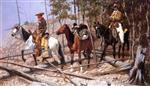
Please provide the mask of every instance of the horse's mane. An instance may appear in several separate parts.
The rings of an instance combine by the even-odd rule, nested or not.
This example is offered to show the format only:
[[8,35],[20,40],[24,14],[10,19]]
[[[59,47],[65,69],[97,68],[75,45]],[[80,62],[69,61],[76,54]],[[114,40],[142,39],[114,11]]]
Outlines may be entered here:
[[31,34],[29,33],[21,26],[23,38],[24,42],[25,41],[28,39]]
[[98,27],[98,29],[104,29],[102,30],[106,32],[110,30],[111,29],[106,26],[102,24],[99,24]]
[[68,29],[70,36],[69,40],[73,43],[74,43],[74,35],[70,30],[69,26],[66,24],[63,25],[67,28],[65,29]]

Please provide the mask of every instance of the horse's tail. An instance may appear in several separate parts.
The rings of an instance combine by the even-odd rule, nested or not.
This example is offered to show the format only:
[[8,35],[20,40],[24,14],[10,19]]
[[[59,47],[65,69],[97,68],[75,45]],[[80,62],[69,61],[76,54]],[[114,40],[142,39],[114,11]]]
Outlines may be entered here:
[[58,52],[61,58],[60,57],[61,63],[62,64],[66,63],[65,62],[65,58],[64,54],[62,50],[62,47],[59,41],[59,48]]

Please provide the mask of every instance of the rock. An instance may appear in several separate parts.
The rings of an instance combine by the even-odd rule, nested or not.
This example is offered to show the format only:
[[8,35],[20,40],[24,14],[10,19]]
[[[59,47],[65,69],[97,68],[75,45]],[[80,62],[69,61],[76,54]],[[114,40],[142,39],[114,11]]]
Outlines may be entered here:
[[126,86],[124,85],[118,84],[112,83],[111,86]]
[[75,86],[71,83],[68,83],[64,86]]
[[109,83],[106,81],[94,80],[91,81],[90,80],[87,86],[109,86]]
[[[49,86],[58,86],[57,82],[54,82],[54,81],[52,77],[49,77],[43,74],[33,74],[32,77],[33,75],[35,79],[36,78],[38,81],[39,82],[45,83],[49,85],[48,86]],[[41,85],[37,85],[40,86],[47,86],[48,85]],[[41,83],[39,83],[39,84],[40,84]],[[31,86],[32,86],[32,85],[31,84]],[[36,85],[35,84],[35,86],[36,86]]]
[[9,76],[11,75],[6,71],[4,70],[0,70],[0,79],[5,78]]
[[[72,81],[74,81],[77,85],[78,86],[110,86],[111,85],[108,81],[102,80],[104,81],[100,80],[86,80],[77,78],[73,78]],[[65,86],[75,86],[71,83],[66,83],[68,84],[64,85]]]
[[46,64],[40,64],[34,67],[43,68],[47,68],[49,66]]

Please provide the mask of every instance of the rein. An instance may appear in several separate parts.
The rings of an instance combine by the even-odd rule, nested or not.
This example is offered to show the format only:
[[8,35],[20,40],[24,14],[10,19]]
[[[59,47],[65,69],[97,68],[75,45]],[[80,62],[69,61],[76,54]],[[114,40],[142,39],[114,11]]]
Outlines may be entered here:
[[22,39],[15,36],[14,38],[19,40],[23,40]]

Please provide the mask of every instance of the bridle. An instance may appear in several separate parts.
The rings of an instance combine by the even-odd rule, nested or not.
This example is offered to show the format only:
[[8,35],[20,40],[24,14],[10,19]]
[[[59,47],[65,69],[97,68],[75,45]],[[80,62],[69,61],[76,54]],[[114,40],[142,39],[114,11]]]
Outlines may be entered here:
[[[18,30],[17,31],[21,30],[20,36],[21,35],[22,36],[23,35],[22,32],[22,26],[18,26],[14,28]],[[15,39],[21,40],[23,39],[16,36],[13,36]]]

